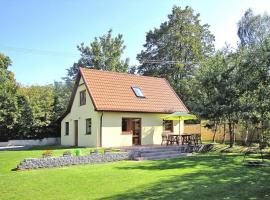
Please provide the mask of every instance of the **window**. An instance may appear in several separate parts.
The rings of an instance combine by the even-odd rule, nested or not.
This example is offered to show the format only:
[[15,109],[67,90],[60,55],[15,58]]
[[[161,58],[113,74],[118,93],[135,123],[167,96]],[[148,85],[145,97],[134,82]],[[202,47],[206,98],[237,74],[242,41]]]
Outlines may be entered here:
[[91,118],[87,118],[89,119],[86,119],[86,133],[87,135],[91,135],[91,127],[92,123],[91,122]]
[[132,89],[136,96],[141,98],[145,98],[145,97],[142,91],[139,87],[132,87]]
[[84,90],[80,92],[80,106],[87,104],[86,103],[86,90]]
[[171,120],[164,120],[164,130],[167,131],[173,132],[173,121]]
[[65,122],[65,135],[69,135],[69,122]]
[[130,131],[130,121],[129,123],[130,120],[126,118],[122,118],[122,132],[126,132]]

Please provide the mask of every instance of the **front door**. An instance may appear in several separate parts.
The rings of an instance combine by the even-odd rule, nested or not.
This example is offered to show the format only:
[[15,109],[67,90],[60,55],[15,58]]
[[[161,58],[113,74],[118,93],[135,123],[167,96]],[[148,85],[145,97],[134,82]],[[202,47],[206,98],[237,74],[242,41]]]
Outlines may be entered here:
[[75,142],[75,146],[78,146],[78,120],[74,120],[74,135],[75,139],[74,137]]
[[133,145],[141,145],[141,119],[137,118],[133,118],[135,119],[131,119],[131,123],[132,137],[132,141]]

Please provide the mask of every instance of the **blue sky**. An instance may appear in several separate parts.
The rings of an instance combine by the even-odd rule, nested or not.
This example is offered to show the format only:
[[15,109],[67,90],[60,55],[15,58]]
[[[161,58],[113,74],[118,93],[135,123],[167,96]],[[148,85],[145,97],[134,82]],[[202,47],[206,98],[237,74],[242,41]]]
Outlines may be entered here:
[[95,36],[100,36],[112,28],[114,35],[121,33],[124,39],[126,47],[124,57],[129,57],[132,65],[137,64],[136,55],[142,50],[145,39],[146,32],[158,26],[167,19],[167,15],[171,12],[173,5],[183,6],[191,6],[197,12],[201,14],[202,23],[207,23],[211,25],[210,30],[216,36],[215,48],[221,48],[227,42],[235,47],[237,41],[236,28],[236,24],[248,7],[252,8],[256,14],[266,12],[270,13],[270,0],[157,0],[98,0],[94,1],[78,0],[41,0],[37,1],[33,0],[0,0],[1,11],[0,14],[1,23],[0,38],[0,51],[11,58],[13,62],[11,69],[15,74],[17,81],[24,85],[53,83],[54,80],[58,81],[66,75],[66,69],[79,59],[79,54],[75,45],[82,43],[89,44]]

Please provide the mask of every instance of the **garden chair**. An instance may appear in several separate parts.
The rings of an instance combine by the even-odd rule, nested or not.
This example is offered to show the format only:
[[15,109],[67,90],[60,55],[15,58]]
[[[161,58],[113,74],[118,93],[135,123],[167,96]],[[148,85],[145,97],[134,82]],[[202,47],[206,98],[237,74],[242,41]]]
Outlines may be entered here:
[[202,144],[201,137],[201,135],[199,134],[193,134],[192,136],[195,147],[196,146],[199,144]]
[[162,140],[161,144],[162,146],[164,142],[165,142],[167,146],[170,142],[169,133],[170,132],[163,132],[162,135]]

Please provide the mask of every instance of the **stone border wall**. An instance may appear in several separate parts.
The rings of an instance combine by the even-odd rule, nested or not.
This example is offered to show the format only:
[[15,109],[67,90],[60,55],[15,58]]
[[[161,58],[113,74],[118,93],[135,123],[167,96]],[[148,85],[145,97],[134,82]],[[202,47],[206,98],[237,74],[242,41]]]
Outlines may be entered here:
[[38,146],[55,145],[59,145],[60,143],[60,138],[44,138],[39,140],[40,139],[24,140],[10,140],[7,142],[0,142],[0,147],[15,146]]
[[62,156],[58,157],[38,158],[31,158],[25,159],[17,166],[17,170],[33,169],[42,168],[49,168],[66,166],[75,165],[90,164],[101,163],[117,161],[123,160],[127,160],[131,159],[131,157],[130,153],[126,152],[122,152],[116,153],[109,152],[104,154],[100,154],[94,153],[93,154],[85,156]]

